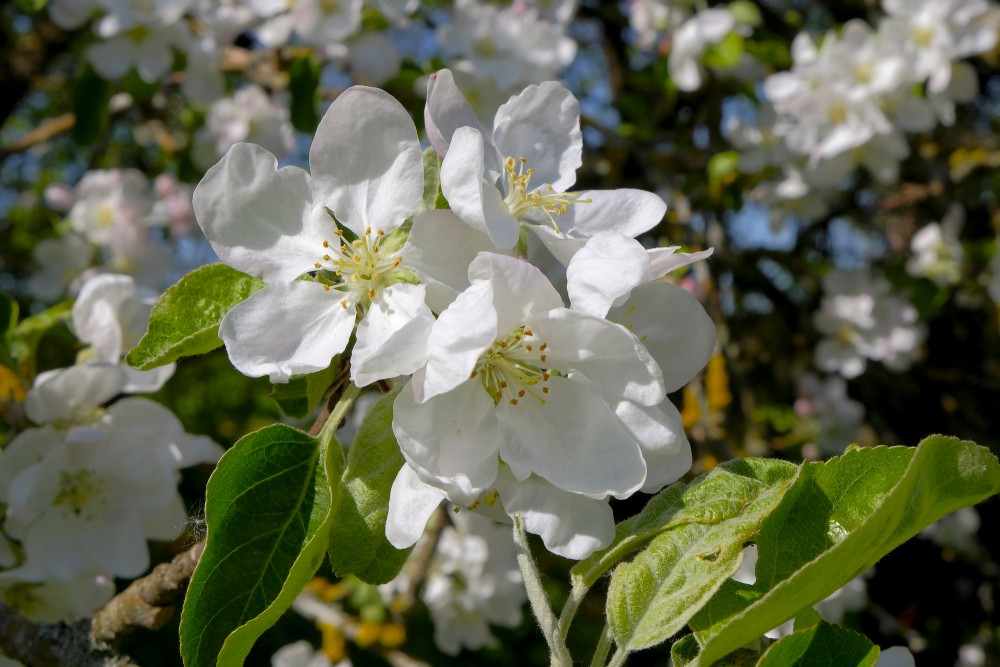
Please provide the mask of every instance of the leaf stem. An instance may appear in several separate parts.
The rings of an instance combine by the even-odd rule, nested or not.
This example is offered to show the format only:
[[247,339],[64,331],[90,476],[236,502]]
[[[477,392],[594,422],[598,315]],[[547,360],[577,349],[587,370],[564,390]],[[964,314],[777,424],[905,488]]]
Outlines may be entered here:
[[516,512],[513,517],[513,539],[517,555],[517,559],[532,611],[544,635],[550,650],[550,664],[554,667],[572,667],[572,660],[559,629],[559,624],[552,610],[542,585],[540,575],[530,551],[522,519]]
[[562,609],[559,620],[559,627],[562,638],[565,639],[568,635],[569,628],[582,601],[589,588],[586,582],[581,578],[573,577],[572,586],[569,596]]
[[591,662],[591,667],[603,667],[606,660],[612,644],[612,639],[609,625],[606,623],[602,631]]
[[318,436],[321,443],[328,443],[334,434],[348,412],[361,391],[353,382],[349,382],[330,413]]
[[622,667],[630,653],[630,652],[623,647],[616,648],[616,650],[607,666],[608,667]]

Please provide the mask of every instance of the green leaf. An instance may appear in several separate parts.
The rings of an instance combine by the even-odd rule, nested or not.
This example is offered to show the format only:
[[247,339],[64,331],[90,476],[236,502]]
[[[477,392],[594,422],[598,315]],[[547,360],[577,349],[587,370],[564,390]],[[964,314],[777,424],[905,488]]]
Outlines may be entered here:
[[762,16],[759,7],[753,2],[749,0],[736,0],[728,5],[727,9],[733,17],[736,22],[753,27],[759,26],[762,22]]
[[[738,514],[742,506],[742,499],[773,492],[780,493],[790,484],[798,468],[793,464],[776,460],[748,458],[724,463],[708,473],[703,474],[686,486],[680,483],[669,486],[649,500],[641,512],[619,523],[616,527],[616,536],[609,547],[590,556],[573,567],[571,575],[574,582],[590,587],[608,570],[628,555],[642,548],[658,535],[686,523],[713,523]],[[738,490],[741,496],[733,495],[732,490]]]
[[262,287],[264,282],[218,263],[201,267],[189,273],[160,296],[152,310],[147,332],[126,358],[128,364],[140,370],[149,370],[174,361],[182,357],[203,354],[223,345],[217,334],[219,322],[228,310]]
[[756,540],[758,547],[757,581],[753,588],[733,583],[722,588],[709,604],[690,621],[702,649],[697,665],[709,665],[785,621],[799,610],[823,599],[876,563],[878,559],[948,513],[984,500],[1000,491],[1000,463],[986,448],[944,436],[929,436],[917,448],[891,447],[852,450],[825,463],[806,463],[779,506],[766,521]]
[[706,66],[720,68],[730,68],[737,65],[744,51],[744,38],[738,33],[732,30],[722,41],[710,46],[703,57],[703,61]]
[[319,119],[317,107],[317,93],[320,80],[321,65],[307,56],[294,58],[289,66],[290,119],[294,128],[300,131],[311,134],[315,132]]
[[683,667],[689,664],[695,660],[699,651],[699,646],[694,636],[689,634],[684,636],[671,645],[671,659],[674,667]]
[[340,484],[341,492],[334,511],[336,530],[331,536],[329,555],[332,567],[339,576],[353,574],[367,583],[378,584],[392,580],[401,568],[411,549],[398,550],[389,543],[385,536],[385,527],[388,510],[389,491],[396,476],[403,464],[403,458],[392,430],[393,403],[398,391],[381,397],[371,409],[360,427],[350,451]]
[[332,523],[330,482],[340,475],[341,448],[334,438],[325,452],[316,438],[279,423],[245,436],[223,456],[208,483],[206,505],[207,544],[190,582],[181,618],[181,652],[186,666],[242,665],[253,643],[289,606],[322,562]]
[[867,637],[854,631],[824,622],[807,629],[795,632],[782,638],[768,648],[757,663],[757,667],[873,667],[879,658],[880,650]]
[[321,402],[324,396],[340,369],[340,359],[338,355],[326,369],[309,374],[292,376],[287,383],[273,384],[269,395],[279,406],[284,413],[290,417],[300,419],[311,413]]
[[71,133],[72,137],[77,144],[85,146],[91,144],[104,132],[107,127],[109,116],[108,104],[111,97],[111,85],[97,74],[89,66],[84,68],[81,74],[74,84],[73,93],[73,108],[75,120]]
[[13,330],[9,338],[10,356],[19,364],[22,375],[27,379],[33,379],[35,372],[35,366],[37,347],[42,337],[54,327],[62,324],[71,316],[73,301],[64,301],[53,306],[40,313],[22,320]]
[[678,632],[740,566],[744,542],[756,534],[766,517],[777,507],[797,471],[794,465],[776,460],[747,459],[729,462],[700,477],[681,493],[671,491],[652,501],[628,528],[639,533],[630,545],[628,537],[614,544],[608,557],[620,557],[623,549],[647,538],[652,531],[658,533],[632,561],[622,564],[614,571],[608,593],[607,614],[612,634],[619,648],[629,652],[659,644]]

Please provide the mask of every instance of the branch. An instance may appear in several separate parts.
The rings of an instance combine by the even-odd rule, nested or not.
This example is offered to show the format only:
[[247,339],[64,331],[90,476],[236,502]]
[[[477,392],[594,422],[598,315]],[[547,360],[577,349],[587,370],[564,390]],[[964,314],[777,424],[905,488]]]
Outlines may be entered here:
[[188,550],[174,557],[171,562],[157,565],[149,575],[136,580],[94,615],[91,626],[91,633],[95,641],[102,644],[112,644],[136,628],[140,627],[155,630],[164,626],[172,618],[176,602],[182,598],[188,582],[203,552],[205,543],[200,541]]
[[37,623],[26,619],[0,601],[0,654],[34,667],[58,667],[69,665],[84,667],[101,667],[112,664],[122,667],[131,666],[130,662],[103,648],[96,647],[90,639],[89,622],[85,619],[71,624],[63,623]]

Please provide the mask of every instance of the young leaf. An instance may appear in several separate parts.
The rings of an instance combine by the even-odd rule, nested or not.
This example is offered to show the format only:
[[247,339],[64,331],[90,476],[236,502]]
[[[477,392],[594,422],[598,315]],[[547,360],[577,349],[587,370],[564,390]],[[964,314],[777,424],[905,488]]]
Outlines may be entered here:
[[649,500],[641,512],[616,525],[616,537],[610,546],[580,562],[570,571],[574,584],[581,583],[587,587],[592,586],[600,576],[628,555],[642,548],[661,533],[688,522],[712,523],[737,515],[744,502],[763,495],[773,496],[774,504],[791,482],[798,469],[791,463],[775,460],[749,458],[727,462],[696,479],[687,486],[679,483],[669,486]]
[[1000,464],[987,448],[945,436],[929,436],[917,448],[893,447],[854,450],[824,463],[806,463],[780,505],[767,520],[756,540],[758,547],[757,581],[753,587],[726,586],[690,623],[702,648],[697,664],[707,666],[787,620],[799,610],[828,596],[890,551],[948,513],[983,500],[1000,491]]
[[881,651],[865,636],[851,630],[824,622],[786,636],[770,646],[757,663],[757,667],[794,667],[798,666],[821,667],[874,667]]
[[217,263],[195,269],[161,295],[152,309],[147,332],[126,358],[128,364],[140,370],[148,370],[167,364],[182,357],[203,354],[223,345],[218,336],[219,322],[229,309],[263,286],[261,281],[222,264]]
[[336,529],[331,536],[329,555],[334,571],[339,575],[353,574],[367,583],[378,584],[392,580],[401,568],[410,550],[398,550],[389,543],[385,536],[385,525],[388,512],[389,490],[404,461],[392,430],[392,408],[398,391],[381,397],[371,409],[360,427],[350,451],[340,484],[341,492],[333,512]]
[[335,438],[325,452],[316,438],[279,423],[245,436],[223,456],[208,483],[206,507],[207,545],[190,583],[181,618],[181,652],[186,666],[241,665],[255,640],[278,619],[322,563],[332,524],[330,481],[340,479],[342,451]]
[[756,534],[764,520],[779,503],[796,470],[794,465],[778,461],[747,459],[728,463],[710,472],[679,494],[666,494],[667,506],[657,505],[642,512],[633,528],[663,526],[645,549],[632,560],[619,566],[613,574],[607,598],[607,614],[613,637],[619,648],[629,652],[659,644],[678,632],[738,568],[741,562],[744,542]]

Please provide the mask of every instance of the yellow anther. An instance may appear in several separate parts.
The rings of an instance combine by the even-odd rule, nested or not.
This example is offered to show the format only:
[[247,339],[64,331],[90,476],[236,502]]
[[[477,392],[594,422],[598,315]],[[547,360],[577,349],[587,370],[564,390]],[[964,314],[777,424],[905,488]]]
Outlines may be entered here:
[[324,248],[328,248],[329,246],[329,244],[327,240],[324,240],[323,242],[323,246]]
[[346,310],[348,306],[348,304],[347,300],[342,300],[341,303],[342,308]]
[[319,263],[315,263],[314,266],[316,269],[320,269],[321,268],[321,264]]
[[338,237],[342,237],[343,236],[343,232],[341,229],[337,229],[336,231],[335,229],[335,233]]
[[323,256],[323,260],[328,261],[332,260],[331,259],[331,256],[328,254],[326,254]]

